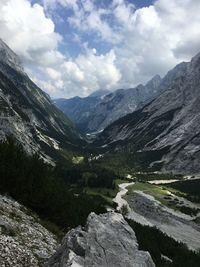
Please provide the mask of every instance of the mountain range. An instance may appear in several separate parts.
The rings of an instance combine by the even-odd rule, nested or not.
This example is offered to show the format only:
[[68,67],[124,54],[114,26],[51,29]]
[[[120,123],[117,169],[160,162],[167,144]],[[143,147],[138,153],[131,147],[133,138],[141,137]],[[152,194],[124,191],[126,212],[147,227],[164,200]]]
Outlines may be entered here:
[[[200,129],[200,108],[199,104],[200,98],[200,54],[196,55],[190,62],[183,62],[170,71],[162,79],[157,75],[144,86],[140,85],[132,89],[121,89],[114,92],[109,92],[100,90],[85,98],[76,97],[68,100],[62,99],[54,101],[69,117],[69,118],[55,106],[53,102],[28,76],[25,72],[19,58],[1,39],[0,41],[0,140],[4,140],[9,136],[13,136],[25,149],[29,153],[38,153],[44,160],[52,163],[57,156],[67,155],[66,151],[79,151],[86,142],[78,130],[85,132],[102,131],[97,136],[93,144],[94,148],[104,149],[108,152],[121,151],[128,153],[134,152],[138,154],[143,153],[157,153],[161,156],[156,159],[149,157],[150,163],[149,167],[169,172],[194,173],[200,171]],[[74,121],[75,125],[71,122],[70,118]]]
[[83,98],[79,97],[75,97],[70,99],[58,99],[54,100],[56,106],[64,112],[76,125],[81,131],[85,133],[100,132],[107,126],[113,122],[121,117],[134,111],[141,105],[143,105],[146,101],[151,99],[156,96],[159,92],[161,79],[159,75],[156,75],[153,79],[148,82],[145,86],[141,84],[134,88],[126,89],[120,89],[113,92],[109,92],[109,94],[107,90],[100,90],[91,94],[87,97]]
[[157,97],[140,109],[116,121],[105,129],[98,137],[96,141],[99,145],[106,147],[110,150],[136,151],[138,154],[142,152],[161,152],[162,150],[160,161],[151,163],[151,166],[159,165],[163,171],[174,171],[180,173],[194,173],[200,171],[200,82],[200,53],[189,62],[184,62],[178,65],[163,78],[161,85],[165,88]]

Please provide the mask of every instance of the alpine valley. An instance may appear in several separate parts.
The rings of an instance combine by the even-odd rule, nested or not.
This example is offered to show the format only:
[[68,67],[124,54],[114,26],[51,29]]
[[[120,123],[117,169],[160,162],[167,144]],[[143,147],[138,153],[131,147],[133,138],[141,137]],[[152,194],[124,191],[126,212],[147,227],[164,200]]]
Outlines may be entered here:
[[158,74],[144,85],[140,84],[134,88],[115,90],[117,91],[100,90],[84,98],[76,97],[69,99],[52,99],[27,76],[19,57],[0,39],[0,266],[36,267],[41,266],[62,267],[66,266],[81,267],[200,267],[200,105],[200,54],[195,55],[190,62],[183,62],[173,68],[162,79]]
[[105,90],[101,90],[96,92],[85,98],[75,97],[71,99],[57,99],[54,101],[57,107],[61,109],[77,126],[79,129],[85,133],[98,132],[102,131],[108,125],[127,114],[131,113],[136,110],[140,106],[144,105],[145,102],[151,99],[157,95],[162,88],[160,85],[161,79],[159,75],[157,75],[144,86],[141,84],[135,88],[125,89],[119,89],[112,93]]

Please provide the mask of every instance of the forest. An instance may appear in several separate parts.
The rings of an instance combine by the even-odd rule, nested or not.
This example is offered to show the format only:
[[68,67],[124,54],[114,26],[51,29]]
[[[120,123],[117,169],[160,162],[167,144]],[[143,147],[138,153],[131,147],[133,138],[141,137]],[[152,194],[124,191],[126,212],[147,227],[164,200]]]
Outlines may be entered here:
[[[200,254],[190,250],[183,244],[176,241],[165,234],[161,232],[161,231],[154,227],[144,226],[135,222],[131,220],[127,220],[129,224],[135,232],[139,245],[139,249],[147,251],[151,254],[153,260],[157,267],[200,267]],[[168,260],[165,260],[167,256]]]
[[188,180],[176,182],[169,185],[171,187],[184,193],[186,193],[186,198],[187,198],[191,201],[198,202],[199,204],[200,200],[200,189],[199,191],[200,185],[200,179]]
[[86,162],[81,165],[76,165],[66,166],[57,164],[57,167],[53,167],[44,163],[42,159],[37,155],[27,155],[23,148],[12,139],[8,137],[8,141],[0,143],[0,194],[7,194],[37,213],[41,218],[55,223],[58,227],[64,231],[69,228],[74,227],[80,224],[84,224],[89,213],[92,211],[98,214],[104,212],[105,212],[106,200],[99,196],[92,196],[84,193],[84,187],[86,186],[96,187],[94,186],[112,188],[114,185],[115,176],[113,172],[104,168],[100,168]]

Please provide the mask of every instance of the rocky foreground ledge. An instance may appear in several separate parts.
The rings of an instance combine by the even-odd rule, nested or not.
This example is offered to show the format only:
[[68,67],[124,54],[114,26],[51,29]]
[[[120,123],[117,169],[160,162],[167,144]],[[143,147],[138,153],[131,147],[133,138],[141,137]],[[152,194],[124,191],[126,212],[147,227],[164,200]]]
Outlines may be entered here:
[[138,249],[138,243],[134,232],[125,220],[121,214],[113,212],[107,212],[109,213],[98,215],[91,213],[89,216],[85,227],[78,227],[69,231],[63,240],[62,244],[54,255],[50,259],[47,265],[49,267],[69,267],[67,266],[76,267],[150,267],[154,267],[155,265],[149,253]]
[[55,236],[52,234],[45,228],[41,224],[41,222],[37,216],[31,212],[25,207],[14,200],[8,197],[0,195],[0,267],[34,267],[43,266],[47,262],[49,258],[56,250],[58,243]]

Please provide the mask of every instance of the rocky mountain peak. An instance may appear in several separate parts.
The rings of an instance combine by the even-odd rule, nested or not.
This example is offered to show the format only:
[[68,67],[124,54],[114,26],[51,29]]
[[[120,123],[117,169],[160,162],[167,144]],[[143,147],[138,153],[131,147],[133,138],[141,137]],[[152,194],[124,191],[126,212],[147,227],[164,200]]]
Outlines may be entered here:
[[191,68],[196,69],[197,67],[199,71],[200,65],[200,51],[198,54],[193,57],[190,63],[191,67]]
[[5,44],[1,38],[0,40],[0,61],[7,64],[11,67],[21,72],[25,72],[24,71],[20,58]]
[[86,266],[101,267],[130,267],[134,266],[137,267],[141,266],[146,267],[153,267],[155,266],[149,253],[138,249],[138,243],[134,232],[125,220],[121,214],[113,212],[109,212],[104,214],[98,215],[92,212],[89,216],[85,227],[78,227],[68,232],[64,239],[62,244],[55,254],[50,259],[47,265],[48,267],[65,266],[65,267],[72,266],[77,266],[81,267]]
[[89,97],[102,97],[112,92],[108,91],[110,90],[103,89],[99,89],[101,90],[98,90],[90,94]]
[[153,88],[151,87],[155,88],[159,88],[158,87],[160,84],[162,80],[160,76],[161,75],[156,75],[148,82],[147,82],[146,86]]
[[5,140],[8,136],[12,136],[22,145],[26,152],[30,154],[37,153],[46,161],[53,164],[52,158],[57,156],[61,147],[76,147],[78,141],[82,142],[82,140],[71,121],[61,112],[54,106],[49,96],[45,93],[35,84],[33,82],[23,70],[19,57],[0,39],[0,122],[1,126],[0,133],[0,140]]

